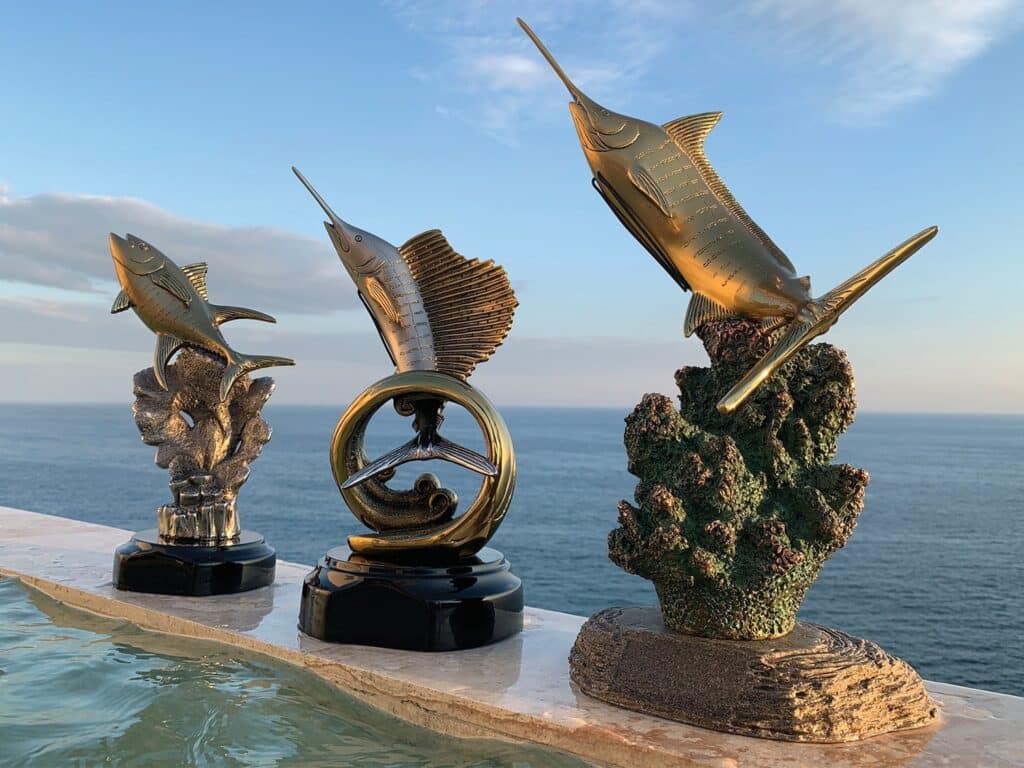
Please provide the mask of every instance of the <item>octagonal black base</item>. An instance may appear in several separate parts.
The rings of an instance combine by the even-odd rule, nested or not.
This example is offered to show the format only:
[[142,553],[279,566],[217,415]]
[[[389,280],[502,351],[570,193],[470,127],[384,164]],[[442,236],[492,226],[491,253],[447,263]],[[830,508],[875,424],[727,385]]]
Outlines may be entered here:
[[131,540],[117,549],[114,556],[113,581],[116,588],[128,591],[195,596],[236,593],[270,585],[275,579],[276,553],[259,533],[242,531],[238,542],[230,545],[216,546],[187,545],[162,543],[156,529],[136,533]]
[[306,634],[327,641],[426,651],[444,651],[471,648],[495,642],[520,632],[523,624],[523,586],[501,553],[487,547],[471,558],[452,564],[412,564],[372,560],[353,554],[346,545],[330,550],[304,580],[298,626]]

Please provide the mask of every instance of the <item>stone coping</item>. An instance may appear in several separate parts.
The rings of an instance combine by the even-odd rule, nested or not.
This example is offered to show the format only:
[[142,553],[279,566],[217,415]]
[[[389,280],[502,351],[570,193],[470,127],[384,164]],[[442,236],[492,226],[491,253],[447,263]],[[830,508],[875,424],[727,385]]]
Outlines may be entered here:
[[980,766],[999,768],[1024,765],[1024,698],[938,683],[927,683],[928,690],[942,708],[940,724],[849,744],[825,745],[794,744],[722,734],[616,708],[580,693],[569,680],[567,657],[584,618],[528,607],[523,634],[491,646],[453,653],[423,653],[325,643],[301,634],[296,628],[301,581],[310,567],[279,561],[275,585],[243,594],[195,598],[120,592],[111,585],[112,551],[131,536],[128,531],[0,506],[0,573],[12,576],[64,603],[111,617],[125,619],[147,629],[222,642],[251,650],[306,668],[368,704],[416,724],[445,734],[531,742],[573,754],[596,764],[623,768],[673,766],[756,766],[760,768],[814,766]]

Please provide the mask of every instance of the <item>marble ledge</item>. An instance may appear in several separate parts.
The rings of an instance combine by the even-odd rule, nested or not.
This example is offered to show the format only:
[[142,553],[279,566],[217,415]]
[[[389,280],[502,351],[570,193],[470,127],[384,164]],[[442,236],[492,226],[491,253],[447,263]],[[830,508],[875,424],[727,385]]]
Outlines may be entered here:
[[1024,764],[1024,698],[937,683],[926,685],[941,707],[941,722],[934,726],[849,744],[803,745],[721,734],[619,709],[580,694],[569,680],[567,656],[584,618],[529,608],[522,635],[484,648],[440,655],[323,643],[300,633],[296,627],[301,581],[309,567],[280,561],[275,585],[239,595],[191,598],[120,592],[111,585],[112,551],[131,535],[127,531],[0,506],[0,570],[67,604],[159,631],[218,641],[265,654],[307,669],[371,705],[419,725],[450,735],[531,742],[574,754],[595,764],[622,768],[680,766],[795,768],[802,766],[872,767],[977,766],[981,768],[1007,768]]

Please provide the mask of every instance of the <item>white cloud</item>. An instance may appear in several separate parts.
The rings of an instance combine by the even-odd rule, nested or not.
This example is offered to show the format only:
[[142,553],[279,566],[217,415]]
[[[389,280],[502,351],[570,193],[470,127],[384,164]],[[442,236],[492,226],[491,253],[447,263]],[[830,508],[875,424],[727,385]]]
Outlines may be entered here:
[[900,106],[928,96],[941,87],[943,81],[1002,38],[1016,30],[1022,19],[1021,2],[1014,0],[798,0],[753,0],[747,9],[752,15],[776,22],[769,30],[792,56],[822,65],[836,76],[834,110],[842,117],[875,119]]
[[757,36],[765,49],[813,64],[828,81],[830,110],[847,119],[877,118],[901,106],[934,93],[948,77],[1020,26],[1021,0],[740,0],[727,4],[696,4],[682,0],[567,0],[556,3],[529,0],[516,4],[514,12],[499,0],[395,0],[390,7],[409,27],[436,42],[441,54],[431,63],[416,68],[413,76],[464,104],[445,106],[453,117],[475,123],[501,140],[515,141],[519,116],[550,101],[551,91],[561,88],[511,18],[517,12],[538,32],[578,83],[599,100],[607,93],[626,94],[659,63],[676,64],[668,59],[679,43],[705,23],[709,30],[719,29],[723,16]]
[[[518,117],[530,109],[555,103],[548,97],[562,87],[513,19],[517,12],[544,38],[557,38],[561,44],[553,50],[577,83],[599,98],[614,87],[630,83],[645,72],[671,42],[680,22],[688,17],[689,2],[658,0],[567,0],[557,3],[530,0],[516,4],[514,13],[500,0],[400,0],[390,3],[392,9],[410,28],[435,41],[442,54],[432,64],[416,67],[410,75],[458,98],[468,97],[469,103],[462,106],[443,105],[450,116],[473,123],[503,141],[515,141]],[[581,56],[564,46],[570,31],[579,27],[585,21],[590,53]],[[614,43],[615,60],[610,62],[604,52]]]
[[315,313],[356,306],[355,293],[327,242],[270,228],[237,228],[179,217],[139,199],[80,195],[46,194],[32,197],[9,199],[0,195],[0,280],[76,291],[109,293],[115,280],[107,243],[108,232],[132,233],[151,242],[179,265],[197,261],[208,261],[211,299],[220,304],[242,304],[266,311]]

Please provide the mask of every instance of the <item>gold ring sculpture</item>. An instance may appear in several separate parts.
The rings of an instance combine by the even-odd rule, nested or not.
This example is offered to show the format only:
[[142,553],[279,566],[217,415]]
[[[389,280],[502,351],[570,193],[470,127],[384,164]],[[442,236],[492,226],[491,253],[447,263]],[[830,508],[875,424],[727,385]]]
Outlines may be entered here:
[[[357,519],[377,533],[349,535],[348,543],[353,552],[368,556],[392,556],[414,552],[455,559],[473,555],[485,545],[501,523],[510,505],[515,485],[516,467],[512,441],[504,421],[490,401],[472,386],[454,377],[434,371],[410,371],[395,374],[373,384],[357,396],[339,420],[331,444],[331,464],[334,477],[346,503]],[[498,471],[493,475],[484,475],[480,490],[467,511],[453,520],[454,503],[429,475],[421,476],[425,486],[404,494],[389,489],[376,477],[346,488],[346,481],[366,467],[368,459],[364,451],[365,430],[373,415],[388,401],[399,403],[411,413],[412,401],[440,400],[459,404],[471,414],[480,428],[485,442],[487,458]]]

